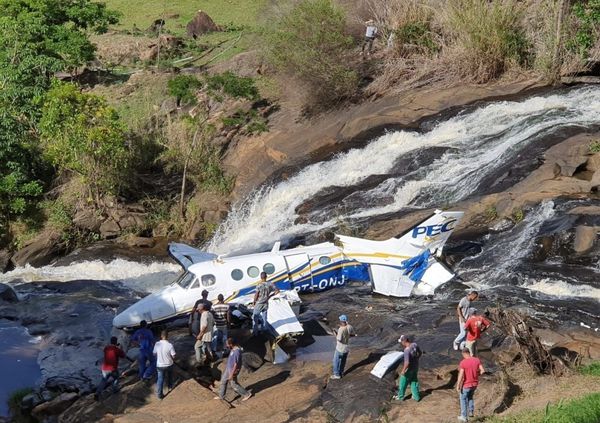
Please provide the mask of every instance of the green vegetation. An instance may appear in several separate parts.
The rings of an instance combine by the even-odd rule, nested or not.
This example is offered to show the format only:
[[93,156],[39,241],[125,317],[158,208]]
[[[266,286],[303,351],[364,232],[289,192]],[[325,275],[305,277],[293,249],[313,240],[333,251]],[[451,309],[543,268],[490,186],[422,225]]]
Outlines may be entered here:
[[408,45],[420,52],[433,52],[438,51],[439,47],[434,41],[433,38],[432,33],[427,22],[411,22],[403,25],[394,31],[398,45],[402,47],[404,50],[408,50]]
[[14,423],[36,423],[37,421],[32,416],[21,414],[21,403],[23,398],[33,392],[34,392],[34,388],[22,388],[16,390],[11,393],[8,399],[8,405],[10,413],[11,419],[10,421]]
[[58,71],[71,71],[94,58],[95,49],[87,37],[90,32],[100,33],[106,31],[109,25],[117,22],[117,14],[109,10],[102,4],[89,1],[66,2],[58,0],[0,0],[0,84],[2,88],[0,92],[0,242],[5,243],[11,240],[10,226],[12,221],[29,212],[34,212],[35,204],[51,176],[48,167],[41,158],[37,128],[41,114],[41,100],[50,86],[51,76]]
[[486,208],[485,213],[486,218],[490,221],[496,220],[498,217],[499,216],[497,210],[495,206],[490,206]]
[[574,37],[569,44],[569,47],[576,50],[582,57],[587,58],[591,50],[597,41],[600,35],[600,0],[591,0],[589,1],[579,1],[574,3],[573,8],[573,14],[578,20],[578,27]]
[[586,423],[597,423],[600,419],[600,393],[593,393],[576,399],[566,401],[562,401],[557,404],[550,404],[543,410],[539,410],[527,411],[513,416],[501,417],[492,417],[486,420],[487,423]]
[[306,92],[310,97],[308,102],[321,107],[330,105],[350,96],[355,92],[358,82],[358,75],[349,65],[348,55],[355,42],[346,33],[346,19],[343,10],[330,0],[305,0],[300,2],[279,20],[276,24],[265,29],[267,54],[271,62],[280,69],[295,76],[306,85]]
[[600,140],[598,139],[596,140],[594,140],[589,143],[588,148],[590,153],[600,153]]
[[176,98],[178,107],[182,104],[193,104],[196,102],[195,91],[202,87],[202,83],[195,77],[191,75],[178,75],[168,81],[167,85],[170,95]]
[[248,77],[242,77],[235,75],[233,72],[227,71],[221,74],[208,75],[206,78],[206,83],[209,90],[219,97],[223,95],[228,95],[234,98],[244,98],[250,100],[257,100],[259,96],[258,90],[253,79]]
[[512,211],[512,219],[516,224],[524,220],[525,214],[524,210],[521,208],[517,208]]
[[455,39],[456,45],[461,56],[457,61],[459,71],[465,76],[469,76],[478,82],[484,82],[498,77],[508,69],[512,63],[523,64],[527,62],[529,51],[529,46],[522,23],[525,10],[521,3],[515,0],[506,0],[490,2],[486,0],[449,0],[446,20],[451,34]]
[[72,172],[81,176],[84,184],[88,187],[90,199],[96,206],[105,194],[117,194],[125,180],[130,160],[130,151],[126,142],[126,128],[113,108],[102,98],[94,95],[81,93],[74,84],[58,83],[48,92],[42,111],[42,117],[40,123],[40,134],[46,157],[60,170]]
[[600,377],[600,361],[596,361],[596,362],[590,364],[579,368],[580,373],[587,375]]

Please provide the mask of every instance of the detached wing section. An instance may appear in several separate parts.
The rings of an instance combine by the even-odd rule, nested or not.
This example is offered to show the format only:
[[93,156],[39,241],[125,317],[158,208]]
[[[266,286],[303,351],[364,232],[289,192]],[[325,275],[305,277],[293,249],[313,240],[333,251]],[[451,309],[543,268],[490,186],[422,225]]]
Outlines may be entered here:
[[168,249],[169,255],[175,260],[186,270],[193,264],[206,261],[210,261],[218,257],[216,254],[205,252],[181,243],[170,243]]

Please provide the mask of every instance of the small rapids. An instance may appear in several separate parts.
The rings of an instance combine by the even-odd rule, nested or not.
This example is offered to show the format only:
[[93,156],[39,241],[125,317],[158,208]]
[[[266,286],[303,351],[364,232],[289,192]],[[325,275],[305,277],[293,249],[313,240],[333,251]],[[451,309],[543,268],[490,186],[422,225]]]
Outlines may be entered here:
[[[312,164],[286,180],[259,188],[233,209],[207,246],[208,250],[219,253],[248,252],[267,247],[275,241],[288,241],[296,236],[338,226],[340,221],[368,220],[409,208],[427,208],[450,204],[480,193],[493,191],[495,182],[501,175],[509,173],[511,166],[527,160],[525,149],[567,132],[595,128],[600,124],[600,86],[586,86],[548,95],[535,96],[524,100],[494,102],[436,123],[426,132],[397,131],[388,133],[372,141],[368,145],[338,155],[331,160]],[[300,216],[298,209],[320,196],[325,197],[324,204]]]

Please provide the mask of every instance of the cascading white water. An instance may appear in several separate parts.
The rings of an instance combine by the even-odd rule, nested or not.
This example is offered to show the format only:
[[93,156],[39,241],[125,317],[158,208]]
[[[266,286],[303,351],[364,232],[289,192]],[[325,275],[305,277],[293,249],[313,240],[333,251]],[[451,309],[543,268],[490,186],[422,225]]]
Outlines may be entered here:
[[15,283],[45,281],[54,281],[63,282],[79,280],[120,281],[130,288],[148,292],[162,287],[173,280],[176,273],[181,272],[181,267],[175,263],[157,262],[147,264],[121,259],[116,259],[107,263],[100,260],[78,262],[65,266],[56,266],[52,265],[35,268],[29,265],[17,268],[9,272],[0,275],[0,283]]
[[[600,124],[600,87],[582,87],[563,94],[533,97],[522,101],[496,102],[442,122],[426,133],[399,131],[386,134],[373,141],[363,148],[350,150],[328,161],[310,165],[292,177],[275,185],[261,187],[233,209],[207,246],[208,250],[219,253],[256,251],[278,240],[287,240],[297,235],[335,226],[342,219],[366,218],[400,210],[406,207],[427,207],[458,201],[472,194],[483,179],[530,143],[563,128],[576,126],[587,127]],[[333,215],[329,212],[303,223],[294,223],[297,219],[296,208],[324,189],[335,187],[352,187],[370,176],[388,174],[400,158],[418,150],[432,147],[445,147],[450,149],[437,160],[405,175],[390,177],[364,194],[360,208],[340,215]],[[377,201],[383,194],[394,199],[383,206]]]

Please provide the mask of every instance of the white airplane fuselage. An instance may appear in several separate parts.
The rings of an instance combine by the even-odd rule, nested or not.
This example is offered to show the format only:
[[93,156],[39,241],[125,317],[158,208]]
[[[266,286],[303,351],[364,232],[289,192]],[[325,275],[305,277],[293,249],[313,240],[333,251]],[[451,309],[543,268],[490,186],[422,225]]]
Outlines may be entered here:
[[[298,293],[319,292],[346,285],[350,281],[371,281],[374,291],[386,295],[407,296],[413,293],[430,294],[438,286],[455,276],[433,257],[427,256],[424,273],[418,283],[409,279],[403,265],[405,261],[430,249],[439,251],[462,216],[463,212],[437,212],[432,217],[413,228],[402,237],[381,241],[374,241],[338,235],[336,244],[329,242],[283,250],[276,244],[272,251],[239,256],[203,258],[187,267],[186,271],[174,282],[160,291],[147,296],[117,315],[112,322],[116,328],[129,328],[137,326],[142,319],[150,323],[163,322],[189,313],[203,290],[208,290],[208,300],[215,301],[218,295],[222,294],[228,303],[251,303],[261,272],[267,273],[268,280],[281,291],[293,290]],[[183,263],[188,256],[183,255]]]

